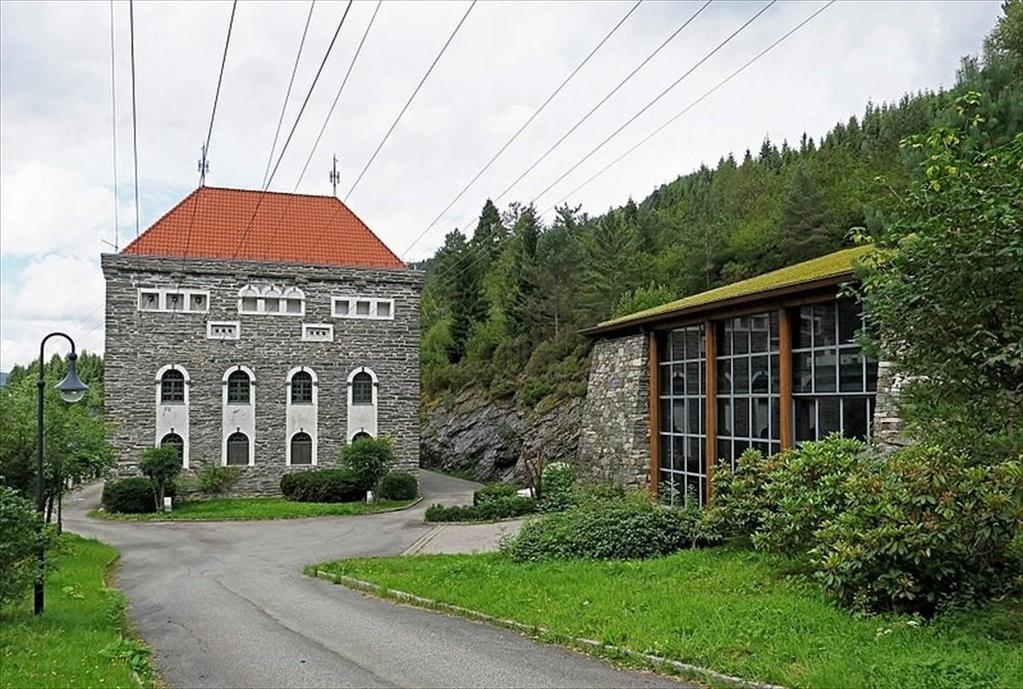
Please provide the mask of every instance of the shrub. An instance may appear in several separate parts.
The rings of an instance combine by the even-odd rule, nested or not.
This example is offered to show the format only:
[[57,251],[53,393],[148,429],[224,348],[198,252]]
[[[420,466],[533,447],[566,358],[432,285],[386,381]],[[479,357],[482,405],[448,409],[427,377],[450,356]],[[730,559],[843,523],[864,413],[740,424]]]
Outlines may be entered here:
[[546,511],[562,511],[574,505],[576,496],[573,489],[575,478],[573,469],[568,463],[559,461],[543,466],[541,483],[543,488],[541,507]]
[[362,481],[350,468],[332,468],[326,469],[299,471],[286,474],[281,478],[280,487],[283,496],[288,500],[300,502],[357,502],[363,500],[366,492]]
[[363,491],[374,489],[379,481],[396,461],[393,442],[389,437],[380,438],[360,438],[342,448],[341,453],[341,464],[350,471],[351,475]]
[[[751,506],[762,502],[764,509],[760,530],[753,536],[754,545],[759,549],[779,551],[791,556],[804,555],[817,544],[816,531],[844,510],[850,497],[845,484],[850,474],[866,460],[865,445],[858,441],[844,438],[835,432],[820,441],[807,443],[784,452],[765,465],[763,473],[765,480],[762,496],[757,496],[757,490],[750,489],[748,502]],[[759,471],[754,470],[754,479]]]
[[42,521],[30,501],[22,497],[12,488],[0,484],[0,607],[20,599],[32,584],[38,571],[37,566],[36,552],[43,538]]
[[622,485],[612,482],[602,482],[599,483],[577,488],[575,492],[576,496],[576,501],[579,506],[600,506],[612,502],[624,500],[626,496],[626,491]]
[[517,489],[513,485],[501,483],[491,483],[486,485],[473,493],[473,505],[479,505],[492,500],[517,496]]
[[425,519],[429,522],[482,521],[493,521],[518,517],[537,512],[537,502],[533,499],[515,495],[515,496],[489,499],[479,504],[470,506],[466,505],[448,506],[437,504],[431,506],[426,510]]
[[398,471],[392,471],[383,477],[380,484],[380,498],[388,500],[412,500],[418,496],[418,478],[413,474],[408,472]]
[[517,536],[502,545],[502,550],[514,560],[522,562],[550,559],[636,559],[662,556],[703,543],[698,508],[671,508],[660,506],[648,500],[630,499],[546,516],[526,524]]
[[172,486],[175,479],[180,473],[182,469],[181,459],[176,449],[170,446],[151,447],[144,451],[139,467],[142,473],[151,480],[154,492],[156,510],[162,510],[167,487]]
[[724,465],[715,470],[713,500],[703,514],[704,527],[726,538],[750,538],[763,527],[763,520],[770,507],[767,489],[770,479],[780,460],[778,456],[766,458],[756,449],[748,449],[738,458],[734,472]]
[[[149,478],[142,477],[134,477],[105,482],[100,502],[105,510],[112,513],[151,513],[156,511],[153,485]],[[173,483],[166,487],[164,495],[173,497],[176,493]]]
[[858,609],[917,612],[929,615],[948,603],[975,603],[1007,590],[1015,584],[1013,540],[1019,537],[1019,525],[1023,515],[1023,471],[1020,460],[988,466],[970,466],[969,460],[937,449],[918,446],[902,450],[887,458],[875,458],[848,477],[842,487],[848,501],[842,513],[823,526],[818,536],[820,543],[812,553],[817,575],[827,590],[844,603]]
[[232,485],[236,482],[240,475],[238,468],[223,466],[210,462],[203,465],[198,474],[198,485],[203,492],[210,494],[222,494]]

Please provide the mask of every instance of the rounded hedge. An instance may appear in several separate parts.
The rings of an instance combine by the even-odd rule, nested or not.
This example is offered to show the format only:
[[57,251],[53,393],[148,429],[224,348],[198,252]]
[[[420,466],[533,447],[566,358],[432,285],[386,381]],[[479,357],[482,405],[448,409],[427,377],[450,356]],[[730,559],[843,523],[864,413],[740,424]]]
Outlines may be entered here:
[[361,481],[350,469],[342,468],[300,471],[286,474],[281,478],[280,485],[281,492],[286,499],[299,502],[357,502],[364,499],[366,490]]
[[605,505],[551,514],[525,524],[518,536],[503,545],[502,550],[517,562],[552,559],[637,559],[661,556],[699,545],[702,539],[697,511],[665,507],[654,504],[634,501],[623,501]]
[[387,500],[410,500],[415,499],[418,495],[418,478],[413,474],[408,472],[398,471],[392,471],[383,477],[380,484],[379,493],[379,498]]
[[517,496],[517,490],[515,486],[503,483],[490,483],[475,491],[473,495],[473,505],[479,505],[492,500],[513,497]]
[[432,505],[426,511],[425,518],[427,522],[489,521],[512,518],[531,514],[537,511],[537,502],[533,499],[515,495],[515,496],[490,499],[475,505],[466,505],[446,506],[438,504]]
[[[157,511],[153,482],[144,477],[134,477],[110,481],[104,484],[101,501],[104,510],[113,513],[151,513]],[[174,497],[176,491],[172,482],[165,488],[165,497]]]

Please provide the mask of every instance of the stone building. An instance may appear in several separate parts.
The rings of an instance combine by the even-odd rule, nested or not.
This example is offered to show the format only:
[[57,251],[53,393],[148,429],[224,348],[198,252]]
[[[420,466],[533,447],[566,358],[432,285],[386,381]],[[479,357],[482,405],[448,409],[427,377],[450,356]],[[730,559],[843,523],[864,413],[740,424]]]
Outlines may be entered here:
[[578,462],[580,472],[592,480],[610,480],[637,487],[650,486],[671,499],[706,501],[712,491],[714,467],[723,463],[733,466],[744,450],[752,447],[770,455],[801,441],[815,440],[835,431],[889,448],[898,444],[899,425],[892,400],[889,368],[865,356],[853,337],[863,324],[860,304],[842,294],[841,286],[853,280],[853,263],[869,249],[861,247],[842,251],[602,323],[583,332],[597,339],[593,352],[581,432]]
[[105,387],[106,411],[121,476],[134,474],[144,449],[157,445],[175,445],[189,473],[206,463],[238,467],[241,475],[233,490],[237,494],[277,493],[280,477],[288,471],[336,464],[341,446],[362,435],[393,437],[401,469],[419,467],[419,354],[421,273],[408,269],[349,208],[333,197],[199,187],[118,254],[101,257],[106,283],[106,332]]

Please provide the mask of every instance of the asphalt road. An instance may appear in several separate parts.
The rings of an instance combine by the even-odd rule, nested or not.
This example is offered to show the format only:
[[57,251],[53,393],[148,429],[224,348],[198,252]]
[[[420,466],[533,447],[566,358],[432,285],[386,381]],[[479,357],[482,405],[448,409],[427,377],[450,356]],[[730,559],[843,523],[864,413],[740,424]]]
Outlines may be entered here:
[[156,664],[165,681],[175,687],[675,687],[679,682],[646,674],[618,671],[603,661],[488,626],[383,601],[303,575],[304,564],[343,557],[398,554],[429,530],[422,522],[423,507],[434,502],[468,502],[475,484],[423,471],[421,482],[425,500],[414,510],[375,515],[254,522],[189,523],[140,523],[100,521],[84,516],[98,505],[99,485],[72,496],[65,510],[66,529],[115,545],[122,552],[119,585],[131,602],[130,615],[141,634],[154,647]]

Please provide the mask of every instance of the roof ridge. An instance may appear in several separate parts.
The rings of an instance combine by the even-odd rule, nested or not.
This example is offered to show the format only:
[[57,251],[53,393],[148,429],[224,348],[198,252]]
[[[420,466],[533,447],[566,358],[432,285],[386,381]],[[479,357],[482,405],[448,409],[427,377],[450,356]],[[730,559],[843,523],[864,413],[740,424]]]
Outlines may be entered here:
[[333,199],[338,200],[336,196],[294,192],[253,189],[238,187],[216,186],[205,185],[197,189],[204,189],[222,191],[247,193],[258,194],[269,194],[283,196],[293,196],[322,199]]

